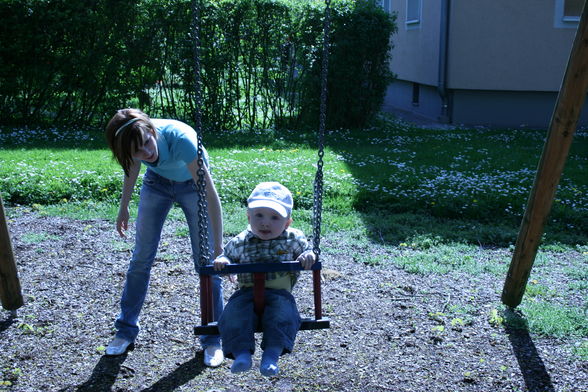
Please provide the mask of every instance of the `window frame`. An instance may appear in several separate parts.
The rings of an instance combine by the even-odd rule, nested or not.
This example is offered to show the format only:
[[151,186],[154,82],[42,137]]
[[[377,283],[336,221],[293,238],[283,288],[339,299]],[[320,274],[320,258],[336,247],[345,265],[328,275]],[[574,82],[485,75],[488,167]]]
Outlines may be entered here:
[[555,4],[554,17],[554,28],[570,28],[575,29],[579,26],[580,16],[565,16],[565,0],[554,0]]
[[[422,20],[422,0],[406,0],[406,8],[405,25],[407,29],[414,29],[419,28]],[[418,15],[414,16],[409,14],[409,10],[411,6],[415,7],[415,3],[418,8],[416,12]],[[410,20],[409,18],[410,15]]]
[[392,0],[379,0],[378,2],[381,7],[386,13],[391,14],[392,12]]

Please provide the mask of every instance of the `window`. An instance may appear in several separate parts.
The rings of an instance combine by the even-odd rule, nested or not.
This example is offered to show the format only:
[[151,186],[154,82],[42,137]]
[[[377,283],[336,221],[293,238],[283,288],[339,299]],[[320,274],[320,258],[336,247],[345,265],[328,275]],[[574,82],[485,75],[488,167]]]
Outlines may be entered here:
[[415,106],[419,106],[420,102],[420,86],[418,83],[414,83],[413,81],[412,90],[412,105]]
[[384,11],[388,13],[392,13],[391,5],[392,1],[393,0],[380,0],[376,3],[379,4]]
[[564,6],[563,19],[573,21],[579,22],[585,0],[564,0]]
[[407,7],[406,8],[406,23],[407,27],[415,27],[419,25],[421,20],[421,0],[406,0]]
[[557,28],[577,28],[585,2],[587,0],[555,0],[555,11],[554,26]]

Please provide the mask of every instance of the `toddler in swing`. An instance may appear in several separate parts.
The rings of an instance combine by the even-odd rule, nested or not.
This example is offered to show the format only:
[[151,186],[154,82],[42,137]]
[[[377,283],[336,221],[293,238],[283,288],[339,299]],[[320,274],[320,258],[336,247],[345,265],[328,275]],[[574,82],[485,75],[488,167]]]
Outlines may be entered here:
[[[278,182],[263,182],[256,186],[248,199],[247,215],[249,227],[227,243],[222,254],[214,260],[214,270],[221,271],[228,263],[276,263],[295,260],[301,263],[305,269],[310,269],[316,259],[314,252],[309,249],[308,241],[300,230],[290,227],[293,199],[289,190]],[[265,376],[272,376],[278,374],[278,360],[281,355],[292,351],[296,335],[300,327],[301,319],[293,296],[291,292],[299,276],[299,272],[287,272],[266,273],[264,301],[266,306],[260,319],[263,330],[263,337],[261,345],[263,352],[259,371]],[[218,322],[224,355],[235,360],[230,368],[233,373],[243,372],[251,369],[255,343],[254,333],[259,318],[254,310],[253,274],[244,273],[238,275],[239,288],[228,301]]]

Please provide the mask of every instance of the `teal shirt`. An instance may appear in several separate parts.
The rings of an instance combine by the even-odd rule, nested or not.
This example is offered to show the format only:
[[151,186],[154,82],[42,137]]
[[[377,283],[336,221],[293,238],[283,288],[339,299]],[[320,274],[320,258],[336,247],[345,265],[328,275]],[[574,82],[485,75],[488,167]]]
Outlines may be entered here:
[[[157,134],[158,160],[152,163],[141,161],[147,166],[156,173],[164,177],[174,181],[186,181],[192,179],[192,176],[186,165],[197,158],[197,133],[192,127],[180,121],[167,119],[152,119],[153,124],[155,125]],[[205,166],[208,166],[208,155],[203,146]]]

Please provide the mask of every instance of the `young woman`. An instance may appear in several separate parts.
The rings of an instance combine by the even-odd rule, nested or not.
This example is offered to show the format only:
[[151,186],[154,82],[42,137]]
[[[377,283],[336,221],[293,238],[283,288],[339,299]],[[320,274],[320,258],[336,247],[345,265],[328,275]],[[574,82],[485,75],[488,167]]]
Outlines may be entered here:
[[[115,322],[116,335],[106,350],[106,355],[120,355],[133,348],[133,344],[139,332],[138,318],[146,296],[151,270],[158,246],[164,222],[173,203],[178,203],[184,212],[188,224],[193,255],[197,256],[199,249],[198,204],[199,198],[195,183],[198,179],[198,160],[197,137],[195,130],[186,124],[175,120],[151,119],[139,109],[121,109],[113,116],[106,128],[106,139],[114,157],[122,167],[124,172],[123,190],[116,225],[116,229],[121,237],[125,237],[129,219],[128,206],[142,163],[147,166],[140,194],[135,234],[135,246],[128,270],[120,304],[121,310]],[[204,149],[206,193],[208,208],[208,217],[210,261],[222,252],[222,213],[220,200],[208,170],[208,158]],[[204,350],[204,361],[207,366],[219,366],[224,359],[220,345],[220,336],[202,336],[200,340]],[[217,276],[213,282],[214,320],[218,319],[223,309],[221,279]]]

